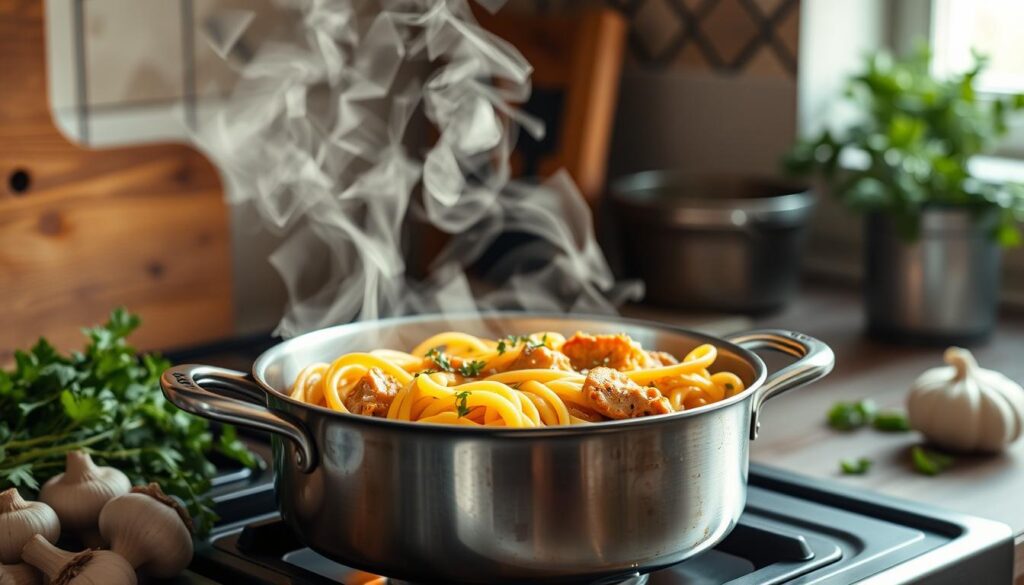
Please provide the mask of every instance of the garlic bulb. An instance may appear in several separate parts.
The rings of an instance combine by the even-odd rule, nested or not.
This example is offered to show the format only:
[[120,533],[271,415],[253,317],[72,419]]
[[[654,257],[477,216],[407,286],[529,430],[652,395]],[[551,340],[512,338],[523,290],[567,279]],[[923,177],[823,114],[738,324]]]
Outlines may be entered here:
[[42,577],[39,571],[31,565],[24,563],[19,564],[7,565],[0,565],[0,585],[42,585]]
[[133,488],[131,493],[112,499],[103,509],[99,519],[99,529],[104,540],[110,543],[110,548],[128,560],[132,566],[156,577],[165,578],[175,576],[187,567],[192,557],[191,520],[186,511],[175,501],[164,493],[156,483]]
[[1024,389],[1001,373],[980,368],[969,351],[951,346],[943,355],[948,366],[930,369],[922,374],[913,385],[907,401],[909,425],[924,434],[929,441],[943,448],[964,452],[976,451],[987,452],[999,451],[1020,437],[1024,428]]
[[26,502],[20,495],[16,488],[11,488],[0,493],[0,563],[11,564],[20,562],[22,546],[38,533],[51,542],[56,542],[60,532],[60,525],[57,515],[48,505],[38,502]]
[[136,585],[137,579],[134,570],[127,561],[115,553],[101,550],[88,550],[78,553],[67,552],[56,547],[37,535],[26,544],[22,554],[25,561],[43,571],[51,581],[51,585]]
[[45,484],[40,492],[39,499],[53,508],[60,520],[64,532],[77,536],[86,545],[91,547],[100,545],[97,530],[97,522],[101,509],[111,498],[128,492],[131,488],[131,483],[125,474],[112,467],[98,467],[87,453],[80,451],[74,451],[67,454],[65,472],[52,478]]

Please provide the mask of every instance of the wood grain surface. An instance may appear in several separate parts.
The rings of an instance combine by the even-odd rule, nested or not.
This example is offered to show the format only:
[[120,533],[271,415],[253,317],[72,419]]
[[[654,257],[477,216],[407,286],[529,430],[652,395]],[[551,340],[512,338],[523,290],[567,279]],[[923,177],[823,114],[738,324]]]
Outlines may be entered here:
[[[0,0],[0,181],[0,364],[9,360],[11,351],[45,335],[63,348],[81,346],[80,327],[101,322],[113,307],[122,305],[142,315],[145,323],[133,340],[142,348],[167,348],[230,335],[233,328],[228,220],[217,172],[201,155],[185,145],[164,145],[90,151],[69,143],[52,124],[47,96],[44,7],[40,0]],[[13,177],[29,178],[27,189],[17,190]]]
[[[936,478],[915,473],[909,459],[909,448],[922,442],[917,432],[889,434],[867,429],[846,433],[831,430],[825,423],[825,414],[835,401],[871,398],[882,408],[904,408],[905,395],[916,376],[928,368],[940,365],[943,348],[913,348],[889,345],[865,339],[861,332],[863,316],[858,288],[815,286],[804,291],[790,309],[779,315],[757,320],[757,325],[795,329],[814,336],[831,345],[837,356],[836,368],[830,376],[811,386],[793,391],[767,403],[763,414],[760,437],[752,443],[751,457],[753,461],[955,511],[993,519],[1010,525],[1017,537],[1015,572],[1017,585],[1024,585],[1024,440],[1016,442],[1006,453],[995,456],[957,456],[954,467]],[[995,336],[984,346],[971,348],[981,366],[999,370],[1019,382],[1024,381],[1024,318],[1016,314],[1001,317]],[[875,463],[865,476],[844,476],[839,473],[839,459],[868,457]]]

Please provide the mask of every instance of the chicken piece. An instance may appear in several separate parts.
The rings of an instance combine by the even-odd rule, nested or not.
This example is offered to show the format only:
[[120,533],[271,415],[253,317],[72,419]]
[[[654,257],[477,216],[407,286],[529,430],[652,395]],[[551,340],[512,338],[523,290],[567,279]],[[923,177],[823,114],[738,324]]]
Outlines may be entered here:
[[612,419],[621,419],[663,414],[674,412],[670,402],[657,388],[639,386],[624,374],[607,367],[595,367],[588,374],[582,389],[584,395],[594,410]]
[[548,348],[544,346],[534,346],[527,344],[521,349],[519,354],[509,365],[505,370],[546,369],[572,371],[573,367],[568,357],[562,353]]
[[666,352],[660,351],[648,351],[647,355],[649,359],[647,367],[652,368],[668,366],[678,364],[679,360],[674,356]]
[[369,369],[357,385],[345,398],[343,402],[348,410],[352,413],[367,416],[385,417],[393,400],[401,386],[397,380],[391,376],[386,374],[379,368],[374,367]]
[[651,359],[641,346],[625,334],[605,335],[591,335],[583,333],[577,333],[564,342],[561,350],[570,360],[574,368],[582,371],[597,367],[606,367],[621,371],[625,371],[646,368]]

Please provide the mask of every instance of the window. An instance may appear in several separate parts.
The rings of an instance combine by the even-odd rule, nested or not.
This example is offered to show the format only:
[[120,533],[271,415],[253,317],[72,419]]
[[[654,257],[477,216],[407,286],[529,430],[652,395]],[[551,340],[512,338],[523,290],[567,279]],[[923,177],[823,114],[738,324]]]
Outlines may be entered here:
[[[894,21],[895,30],[904,35],[911,34],[919,38],[930,38],[934,55],[933,68],[937,75],[946,75],[967,70],[973,62],[972,51],[976,50],[989,58],[988,66],[976,85],[982,94],[1024,92],[1024,35],[1020,34],[1020,23],[1024,21],[1024,0],[931,0],[930,17],[921,18],[928,10],[916,12],[909,22]],[[1024,159],[1024,114],[1010,119],[1008,136],[993,155],[1011,159]],[[1013,180],[1020,180],[1022,171],[1017,161]],[[995,178],[1012,178],[997,170]]]
[[990,57],[990,63],[982,77],[978,80],[980,89],[986,92],[1024,92],[1024,37],[1020,31],[1020,23],[1024,22],[1024,3],[1020,0],[935,0],[933,20],[934,69],[940,74],[966,70],[972,64],[972,48]]

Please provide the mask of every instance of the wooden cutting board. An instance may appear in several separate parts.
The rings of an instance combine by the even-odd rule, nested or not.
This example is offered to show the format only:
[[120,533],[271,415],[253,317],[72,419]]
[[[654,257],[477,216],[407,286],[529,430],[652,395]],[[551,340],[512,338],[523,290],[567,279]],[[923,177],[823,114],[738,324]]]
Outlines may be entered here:
[[101,322],[113,307],[124,306],[143,317],[143,325],[133,339],[140,348],[167,348],[225,337],[233,328],[228,217],[217,172],[200,154],[185,145],[162,145],[90,151],[69,143],[52,124],[47,95],[44,4],[39,0],[0,0],[0,321],[0,363],[10,362],[11,352],[44,335],[63,348],[81,346],[80,327]]

